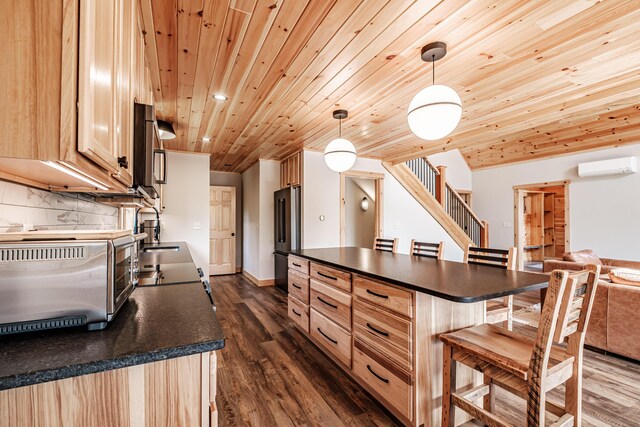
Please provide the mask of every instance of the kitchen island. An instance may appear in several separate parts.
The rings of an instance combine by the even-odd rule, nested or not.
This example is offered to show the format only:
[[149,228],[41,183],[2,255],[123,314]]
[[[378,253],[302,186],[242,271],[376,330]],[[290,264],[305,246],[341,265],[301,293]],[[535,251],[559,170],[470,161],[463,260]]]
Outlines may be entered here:
[[[217,414],[215,405],[216,385],[216,351],[224,347],[224,335],[202,282],[192,283],[187,282],[170,285],[138,287],[118,314],[105,330],[89,332],[82,328],[61,329],[0,337],[0,425],[214,425]],[[161,267],[180,264],[176,258],[154,256],[154,261]],[[195,266],[184,244],[183,261],[195,271]]]
[[[490,267],[380,252],[361,248],[326,248],[293,251],[289,257],[288,308],[289,316],[304,334],[405,424],[415,426],[439,426],[441,418],[442,378],[442,345],[438,338],[439,334],[482,323],[485,319],[485,300],[545,288],[548,284],[548,276],[531,273],[509,271]],[[481,375],[461,366],[456,373],[459,387],[471,387],[482,383]],[[466,421],[466,415],[459,410],[456,426]]]

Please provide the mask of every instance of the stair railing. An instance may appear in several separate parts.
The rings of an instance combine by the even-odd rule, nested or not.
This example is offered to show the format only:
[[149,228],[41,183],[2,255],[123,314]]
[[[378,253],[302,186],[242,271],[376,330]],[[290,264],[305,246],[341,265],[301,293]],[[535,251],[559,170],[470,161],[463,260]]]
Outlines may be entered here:
[[446,166],[435,167],[427,158],[418,158],[407,161],[406,164],[415,175],[422,183],[430,194],[441,204],[447,213],[460,227],[474,243],[477,247],[488,247],[488,224],[477,217],[459,194],[446,181]]

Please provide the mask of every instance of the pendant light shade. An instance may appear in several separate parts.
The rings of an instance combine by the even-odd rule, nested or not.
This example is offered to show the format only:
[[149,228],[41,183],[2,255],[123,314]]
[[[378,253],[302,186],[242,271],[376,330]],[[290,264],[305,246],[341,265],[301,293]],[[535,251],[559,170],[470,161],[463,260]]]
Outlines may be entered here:
[[433,63],[433,85],[422,90],[415,95],[409,106],[407,117],[409,126],[412,132],[421,139],[430,140],[440,139],[448,135],[457,127],[462,115],[462,103],[460,97],[454,90],[447,86],[435,84],[435,62],[446,55],[446,43],[436,42],[423,47],[421,56],[424,61]]
[[409,106],[408,119],[408,123],[411,130],[415,135],[422,139],[429,140],[436,140],[444,137],[450,134],[457,126],[460,120],[462,113],[461,99],[455,91],[448,86],[440,85],[432,85],[422,90],[414,97]]
[[[349,141],[341,137],[341,121],[340,124],[340,137],[331,141],[324,150],[324,159],[327,166],[332,170],[336,172],[343,172],[349,170],[355,163],[357,157],[354,145]],[[340,120],[347,117],[348,114],[346,110],[337,110],[333,112],[333,117]]]
[[163,120],[157,120],[157,123],[159,134],[160,139],[164,140],[168,140],[173,139],[177,136],[174,129],[171,123],[168,122]]

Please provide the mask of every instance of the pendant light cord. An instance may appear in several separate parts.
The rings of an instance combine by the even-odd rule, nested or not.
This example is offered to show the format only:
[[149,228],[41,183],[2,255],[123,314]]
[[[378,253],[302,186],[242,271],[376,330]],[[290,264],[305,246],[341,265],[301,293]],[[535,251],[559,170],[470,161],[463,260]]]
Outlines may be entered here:
[[435,55],[436,54],[432,55],[432,85],[435,85]]
[[341,128],[342,118],[340,118],[339,121],[339,138],[341,138]]

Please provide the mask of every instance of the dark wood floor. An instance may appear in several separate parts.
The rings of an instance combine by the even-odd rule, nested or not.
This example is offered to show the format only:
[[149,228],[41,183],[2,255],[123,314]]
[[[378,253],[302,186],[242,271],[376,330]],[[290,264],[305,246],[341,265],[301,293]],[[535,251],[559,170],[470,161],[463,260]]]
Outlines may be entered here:
[[[346,375],[301,334],[287,317],[286,294],[273,287],[259,289],[240,275],[212,277],[218,317],[226,334],[226,347],[219,353],[217,402],[220,426],[391,426],[400,424],[365,391]],[[583,409],[585,426],[640,426],[640,364],[587,350],[584,371],[584,392]],[[499,393],[497,401],[498,412],[524,414],[524,403],[504,393]],[[536,294],[529,294],[516,301],[516,305],[526,305],[536,301]],[[525,333],[532,333],[524,327],[519,330]]]

